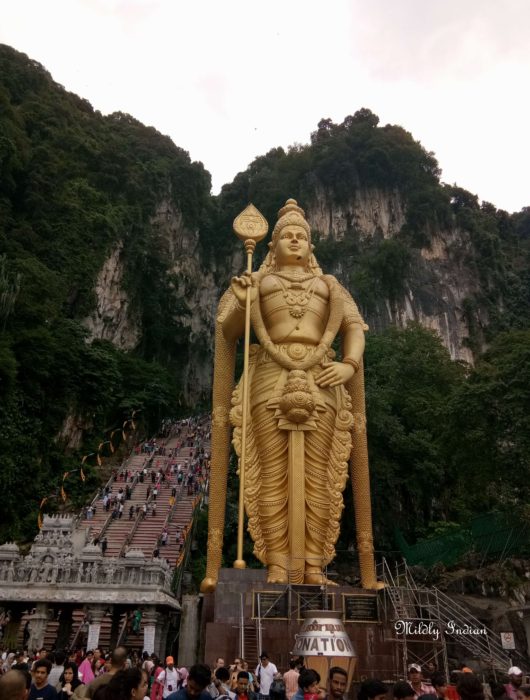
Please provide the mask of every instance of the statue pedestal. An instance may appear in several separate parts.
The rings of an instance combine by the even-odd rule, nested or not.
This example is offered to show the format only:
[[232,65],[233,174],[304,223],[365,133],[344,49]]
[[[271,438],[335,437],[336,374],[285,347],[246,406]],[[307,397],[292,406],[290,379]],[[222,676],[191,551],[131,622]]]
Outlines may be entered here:
[[203,596],[201,635],[204,662],[210,664],[218,657],[224,658],[227,665],[233,663],[235,658],[244,657],[252,673],[259,662],[259,653],[265,650],[281,672],[289,669],[290,653],[295,645],[295,636],[299,633],[305,611],[326,609],[338,611],[338,616],[343,619],[347,633],[352,642],[358,658],[354,677],[374,676],[374,669],[378,671],[377,678],[392,678],[401,669],[400,644],[396,644],[394,630],[381,622],[378,599],[378,593],[348,586],[332,586],[268,584],[266,569],[221,569],[216,591]]

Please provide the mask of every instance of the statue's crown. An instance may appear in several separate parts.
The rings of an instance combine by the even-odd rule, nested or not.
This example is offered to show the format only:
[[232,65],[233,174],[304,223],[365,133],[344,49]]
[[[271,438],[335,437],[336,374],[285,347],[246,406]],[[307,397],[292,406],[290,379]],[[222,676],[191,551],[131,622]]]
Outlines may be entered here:
[[278,220],[274,228],[272,236],[272,244],[275,245],[283,228],[289,225],[297,225],[302,227],[307,232],[309,242],[310,240],[310,228],[308,223],[305,218],[305,211],[300,207],[295,199],[289,198],[286,203],[278,212]]

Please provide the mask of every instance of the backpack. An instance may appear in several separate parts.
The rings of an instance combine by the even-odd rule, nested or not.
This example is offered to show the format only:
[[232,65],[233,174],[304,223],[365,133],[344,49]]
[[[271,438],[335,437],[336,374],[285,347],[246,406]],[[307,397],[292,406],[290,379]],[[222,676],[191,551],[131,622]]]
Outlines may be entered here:
[[281,696],[285,697],[286,690],[285,685],[283,678],[279,678],[273,680],[270,687],[269,692],[270,695],[275,695],[276,697]]

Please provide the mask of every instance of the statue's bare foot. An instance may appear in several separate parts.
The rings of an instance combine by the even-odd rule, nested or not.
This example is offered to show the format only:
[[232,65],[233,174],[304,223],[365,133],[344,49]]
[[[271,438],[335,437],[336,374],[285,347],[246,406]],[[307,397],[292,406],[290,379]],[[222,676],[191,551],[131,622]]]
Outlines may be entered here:
[[283,584],[288,582],[288,575],[286,570],[279,566],[273,565],[268,566],[268,572],[267,583],[279,583]]
[[203,579],[201,583],[200,590],[203,593],[207,593],[215,591],[217,583],[217,579],[207,577]]
[[321,572],[306,572],[304,579],[304,583],[311,585],[316,585],[337,586],[338,584],[328,578]]
[[385,588],[385,584],[384,583],[380,581],[374,580],[365,585],[363,582],[362,587],[371,590],[381,590]]

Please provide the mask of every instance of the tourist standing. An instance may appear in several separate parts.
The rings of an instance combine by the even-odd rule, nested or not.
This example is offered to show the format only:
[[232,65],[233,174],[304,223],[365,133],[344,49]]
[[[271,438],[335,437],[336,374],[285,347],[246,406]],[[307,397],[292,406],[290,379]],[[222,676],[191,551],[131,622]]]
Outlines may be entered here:
[[48,678],[48,683],[54,687],[56,687],[59,682],[59,680],[64,671],[64,663],[66,659],[65,653],[61,651],[56,651],[52,656],[53,665]]
[[523,676],[522,671],[519,667],[513,666],[508,669],[509,683],[504,686],[507,694],[510,700],[517,700],[517,692],[522,685]]
[[420,665],[412,663],[408,667],[408,681],[415,693],[415,699],[422,695],[429,694],[435,694],[435,691],[432,685],[424,682],[422,676],[422,670]]
[[59,684],[57,688],[59,700],[70,700],[74,696],[73,698],[82,697],[84,689],[84,686],[78,676],[78,666],[73,662],[67,662],[64,666],[64,670],[59,679]]
[[159,675],[164,673],[164,669],[157,656],[153,654],[152,657],[154,664],[151,670],[150,675],[150,700],[162,700],[163,690],[163,685],[158,680]]
[[94,696],[94,700],[144,700],[147,692],[148,684],[147,673],[135,667],[134,668],[122,669],[115,674],[106,685],[106,687],[99,689]]
[[187,681],[187,685],[179,690],[170,694],[166,700],[211,700],[210,695],[205,690],[210,681],[211,677],[210,668],[203,664],[196,664],[190,668]]
[[242,670],[238,672],[237,676],[235,689],[237,700],[257,700],[257,696],[251,689],[250,679],[250,675],[248,671]]
[[57,700],[57,692],[53,686],[49,685],[48,680],[52,665],[48,659],[43,658],[38,660],[34,663],[32,672],[33,680],[28,697],[28,700]]
[[278,672],[277,668],[274,663],[271,662],[268,656],[267,652],[263,651],[260,655],[260,662],[256,668],[255,674],[259,692],[259,700],[268,700],[270,687],[275,676]]
[[165,700],[171,694],[178,689],[179,674],[174,665],[174,659],[171,655],[166,658],[166,669],[160,673],[157,678],[158,682],[163,686],[162,696]]
[[348,674],[344,669],[338,666],[330,667],[328,679],[329,681],[328,685],[329,687],[328,696],[329,700],[343,700],[344,696],[347,691],[348,679]]
[[296,669],[297,663],[294,659],[289,662],[289,670],[284,673],[283,677],[285,684],[286,694],[287,700],[291,700],[291,699],[297,691],[298,687],[298,681],[299,673]]
[[122,646],[118,646],[113,651],[110,658],[110,667],[108,671],[96,677],[89,685],[86,692],[85,697],[93,698],[98,690],[103,686],[109,684],[112,679],[116,674],[124,669],[127,662],[127,652],[126,648]]

